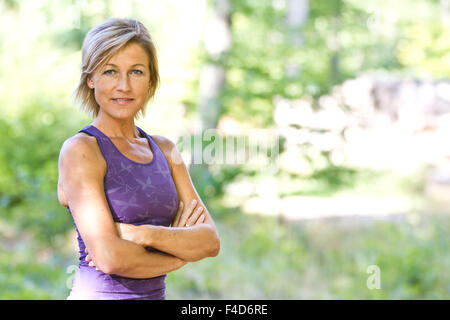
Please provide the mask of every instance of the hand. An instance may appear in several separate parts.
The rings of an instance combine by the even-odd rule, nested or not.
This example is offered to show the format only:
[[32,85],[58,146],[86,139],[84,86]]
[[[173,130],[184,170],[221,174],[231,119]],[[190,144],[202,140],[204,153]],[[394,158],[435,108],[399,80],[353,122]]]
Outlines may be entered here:
[[87,248],[85,249],[85,253],[87,253],[87,254],[85,258],[86,261],[90,263],[88,265],[92,267],[95,267],[96,270],[99,270],[95,265],[94,261],[92,259],[89,255]]
[[189,227],[198,224],[203,223],[205,219],[205,215],[200,213],[205,209],[201,206],[196,209],[197,200],[193,199],[187,208],[183,211],[184,207],[184,203],[180,200],[180,205],[173,223],[172,222],[172,227]]
[[131,225],[133,224],[120,223],[116,222],[115,225],[119,235],[122,239],[133,242],[139,245],[145,245],[142,243],[138,240],[143,238],[138,236],[138,232],[140,231],[139,226]]
[[133,242],[135,242],[135,239],[134,234],[136,226],[130,224],[118,222],[115,223],[117,231],[117,232],[122,239],[127,240]]

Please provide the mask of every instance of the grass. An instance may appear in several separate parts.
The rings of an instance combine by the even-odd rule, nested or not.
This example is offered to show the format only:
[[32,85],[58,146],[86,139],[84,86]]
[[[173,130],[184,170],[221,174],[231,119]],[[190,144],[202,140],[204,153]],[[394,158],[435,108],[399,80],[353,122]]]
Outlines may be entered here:
[[[377,221],[367,224],[349,223],[333,220],[313,220],[305,222],[295,222],[269,217],[243,214],[238,207],[226,208],[218,201],[209,205],[218,227],[221,240],[221,250],[219,256],[191,263],[167,276],[167,299],[450,299],[450,281],[448,273],[450,266],[450,242],[447,237],[450,226],[450,216],[443,212],[439,214],[421,211],[406,213],[404,218],[395,222]],[[10,225],[0,223],[2,240],[0,244],[0,299],[65,299],[69,291],[67,284],[74,275],[67,268],[77,263],[76,253],[69,250],[70,246],[62,235],[49,246],[36,241],[22,230],[12,230]],[[329,184],[320,173],[311,178],[310,183],[326,189],[328,183],[328,194],[332,195],[353,188],[355,192],[368,193],[379,190],[384,194],[402,192],[413,197],[420,194],[419,177],[416,182],[400,177],[345,171],[335,173],[334,183]],[[368,266],[379,266],[381,288],[370,290],[367,286]],[[287,189],[294,190],[295,185],[289,186],[286,182]],[[335,186],[340,184],[345,187],[340,189]]]
[[[450,295],[450,281],[447,270],[450,266],[450,246],[446,236],[450,223],[448,216],[425,216],[419,222],[393,223],[376,223],[370,226],[360,227],[337,228],[331,223],[323,222],[288,224],[281,224],[274,218],[250,216],[243,216],[237,213],[230,213],[218,224],[222,243],[222,247],[219,256],[188,265],[170,274],[167,279],[167,299],[364,299],[448,299]],[[372,265],[379,266],[381,273],[381,289],[370,290],[365,283],[370,275],[366,269]]]
[[[381,222],[363,226],[336,227],[332,222],[283,223],[274,218],[243,215],[236,210],[230,211],[223,209],[217,220],[221,241],[221,251],[217,257],[188,264],[181,269],[169,274],[167,278],[167,299],[446,299],[450,298],[450,280],[448,274],[450,266],[450,246],[447,235],[450,225],[449,216],[424,214],[418,219],[396,223]],[[53,251],[43,258],[35,253],[40,249],[35,245],[29,243],[10,251],[2,250],[0,254],[0,299],[65,299],[68,293],[66,284],[73,274],[66,272],[68,266],[76,263],[76,256],[65,256]],[[381,290],[369,290],[365,284],[369,275],[366,271],[370,265],[377,265],[381,271]]]

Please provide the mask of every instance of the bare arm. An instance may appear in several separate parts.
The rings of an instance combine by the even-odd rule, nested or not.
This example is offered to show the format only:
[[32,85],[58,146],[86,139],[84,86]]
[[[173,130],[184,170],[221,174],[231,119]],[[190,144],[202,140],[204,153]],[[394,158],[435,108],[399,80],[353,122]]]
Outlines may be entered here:
[[144,245],[153,247],[161,251],[166,252],[186,261],[192,262],[200,260],[204,258],[217,256],[218,253],[214,232],[211,227],[205,224],[200,224],[188,228],[180,227],[168,227],[148,225],[139,226],[140,230],[137,236],[142,238],[140,241],[144,241]]
[[[217,256],[220,249],[220,240],[214,223],[206,207],[202,202],[196,191],[186,167],[175,145],[169,140],[160,136],[157,142],[169,163],[173,179],[181,202],[188,204],[184,211],[179,210],[171,227],[167,227],[150,225],[135,226],[127,225],[122,225],[122,236],[127,239],[145,246],[151,246],[161,251],[169,253],[186,261],[197,261],[204,258]],[[196,223],[199,219],[201,223]]]
[[[192,262],[203,258],[217,255],[217,253],[212,245],[205,245],[205,241],[210,241],[209,234],[202,229],[211,227],[203,223],[205,219],[205,215],[201,214],[203,207],[195,207],[196,203],[195,200],[182,212],[181,219],[179,214],[183,211],[181,206],[172,227],[166,227],[150,225],[144,225],[136,226],[128,224],[117,223],[119,233],[122,238],[133,242],[143,246],[150,246],[167,253],[175,255],[181,259]],[[189,227],[185,226],[187,221]]]
[[108,274],[115,274],[132,278],[148,278],[158,276],[182,267],[187,262],[176,257],[157,253],[150,253],[141,246],[129,241],[119,238],[104,192],[103,178],[106,171],[106,163],[101,155],[95,140],[82,136],[76,136],[66,141],[61,150],[59,162],[59,178],[75,222],[91,258],[99,269]]

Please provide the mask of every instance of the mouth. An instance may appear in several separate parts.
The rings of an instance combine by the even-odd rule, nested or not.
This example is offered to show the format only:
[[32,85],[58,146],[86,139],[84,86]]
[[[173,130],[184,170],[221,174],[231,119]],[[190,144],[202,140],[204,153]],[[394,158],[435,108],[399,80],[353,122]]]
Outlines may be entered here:
[[113,102],[121,105],[127,104],[133,101],[135,99],[127,98],[114,98],[116,99],[111,99]]

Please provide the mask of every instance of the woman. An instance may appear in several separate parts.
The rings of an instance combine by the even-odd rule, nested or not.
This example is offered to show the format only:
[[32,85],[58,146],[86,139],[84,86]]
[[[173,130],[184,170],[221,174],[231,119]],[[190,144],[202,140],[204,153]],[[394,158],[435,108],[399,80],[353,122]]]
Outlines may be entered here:
[[180,268],[189,262],[218,255],[220,243],[215,225],[208,211],[197,194],[185,165],[173,142],[161,136],[149,135],[133,123],[139,113],[144,115],[147,102],[152,98],[159,83],[158,65],[155,47],[146,28],[134,19],[114,19],[107,20],[89,31],[83,43],[82,58],[82,75],[74,96],[95,118],[93,122],[65,141],[60,151],[59,164],[58,199],[72,215],[77,232],[80,252],[80,264],[69,299],[165,299],[165,278],[167,273]]

